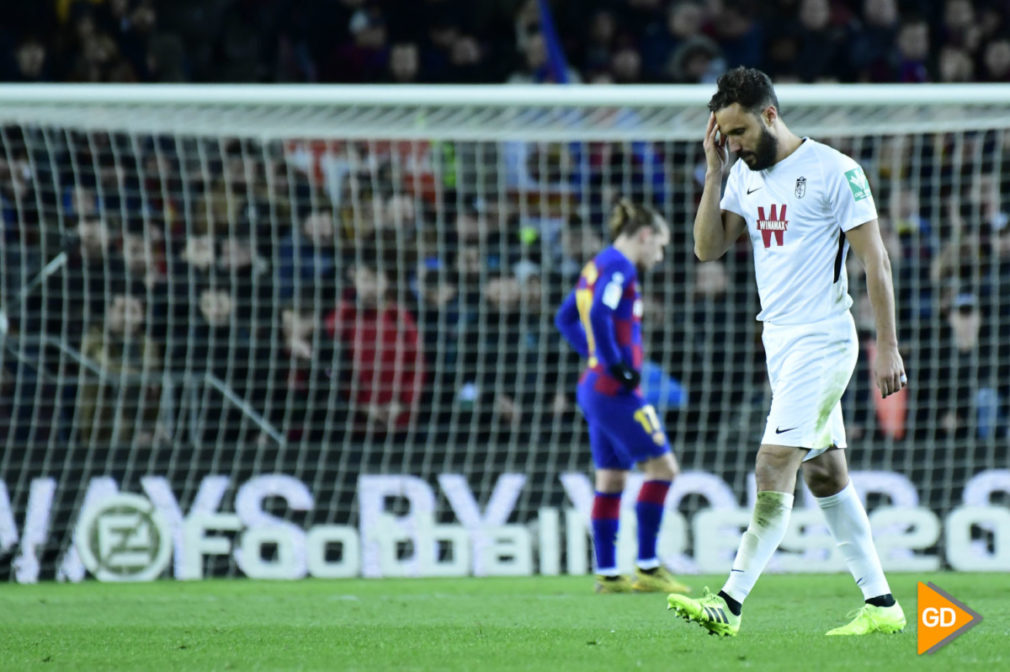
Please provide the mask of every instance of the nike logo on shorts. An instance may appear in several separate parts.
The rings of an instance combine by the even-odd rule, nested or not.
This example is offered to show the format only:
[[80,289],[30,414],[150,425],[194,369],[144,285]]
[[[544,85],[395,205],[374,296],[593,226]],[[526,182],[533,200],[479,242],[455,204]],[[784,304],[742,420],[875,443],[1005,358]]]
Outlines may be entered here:
[[792,431],[796,429],[798,427],[795,427],[783,429],[777,427],[775,431],[776,434],[780,434]]

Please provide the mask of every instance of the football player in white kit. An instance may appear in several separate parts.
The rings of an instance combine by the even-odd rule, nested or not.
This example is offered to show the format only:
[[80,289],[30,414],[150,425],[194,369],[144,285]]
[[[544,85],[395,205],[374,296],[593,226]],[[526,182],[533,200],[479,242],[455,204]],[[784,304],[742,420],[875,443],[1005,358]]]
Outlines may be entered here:
[[[857,362],[858,346],[845,270],[845,258],[850,247],[864,264],[877,333],[876,383],[884,397],[900,390],[907,382],[897,343],[890,263],[879,232],[874,201],[864,173],[855,161],[830,147],[792,133],[782,120],[772,83],[764,72],[740,67],[719,77],[703,142],[707,163],[704,190],[694,223],[695,253],[703,261],[720,258],[746,230],[752,243],[772,401],[756,463],[757,498],[751,521],[743,536],[729,577],[720,592],[695,599],[671,593],[667,604],[680,615],[719,635],[736,636],[740,626],[741,606],[786,533],[799,468],[823,512],[829,528],[866,602],[850,623],[826,632],[830,636],[902,631],[906,622],[902,609],[892,596],[875,548],[867,515],[849,479],[844,450],[846,443],[840,401]],[[728,162],[728,149],[737,156],[722,194],[723,175]]]

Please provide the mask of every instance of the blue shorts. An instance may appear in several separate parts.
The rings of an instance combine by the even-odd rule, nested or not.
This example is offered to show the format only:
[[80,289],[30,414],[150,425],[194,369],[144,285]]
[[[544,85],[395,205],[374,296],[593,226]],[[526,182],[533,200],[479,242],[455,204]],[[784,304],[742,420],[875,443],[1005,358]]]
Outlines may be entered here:
[[577,401],[588,423],[590,441],[594,462],[597,469],[629,470],[637,463],[663,455],[671,450],[667,437],[655,410],[650,404],[646,404],[639,393],[618,392],[614,395],[604,394],[593,388],[598,374],[590,371],[580,383],[577,389]]

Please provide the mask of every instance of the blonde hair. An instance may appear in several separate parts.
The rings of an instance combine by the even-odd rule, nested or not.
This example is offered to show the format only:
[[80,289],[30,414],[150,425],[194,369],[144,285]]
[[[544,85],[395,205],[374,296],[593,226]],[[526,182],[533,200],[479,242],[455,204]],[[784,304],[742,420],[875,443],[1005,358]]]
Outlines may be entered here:
[[626,198],[620,198],[613,208],[609,222],[608,228],[612,242],[623,234],[632,235],[642,228],[647,227],[655,227],[659,217],[655,210],[648,206],[635,204]]

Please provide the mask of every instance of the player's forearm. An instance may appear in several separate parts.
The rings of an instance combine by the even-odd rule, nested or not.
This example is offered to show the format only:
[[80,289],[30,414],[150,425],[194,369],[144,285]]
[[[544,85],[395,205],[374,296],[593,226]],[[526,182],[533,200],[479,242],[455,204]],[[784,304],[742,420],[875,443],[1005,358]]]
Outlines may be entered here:
[[716,259],[723,255],[728,247],[724,225],[719,202],[721,193],[721,175],[707,174],[702,196],[695,217],[693,230],[695,255],[702,261],[708,261]]
[[559,325],[559,329],[565,338],[573,348],[581,357],[588,357],[588,343],[584,332],[579,324]]
[[614,331],[612,313],[601,305],[595,305],[590,312],[590,320],[595,346],[595,355],[605,367],[620,363],[622,359]]
[[885,346],[897,347],[897,342],[894,295],[890,262],[886,256],[879,261],[867,267],[866,272],[867,291],[874,313],[878,348]]
[[555,319],[556,327],[577,352],[584,357],[588,357],[588,342],[580,321],[575,300],[574,293],[571,293],[556,314]]

